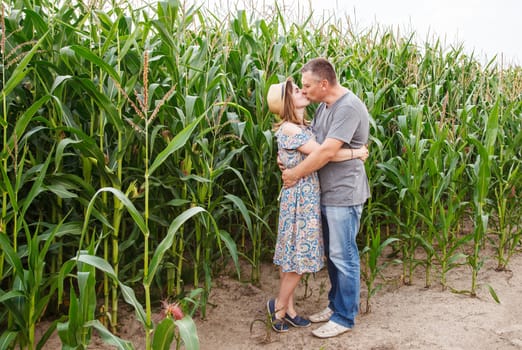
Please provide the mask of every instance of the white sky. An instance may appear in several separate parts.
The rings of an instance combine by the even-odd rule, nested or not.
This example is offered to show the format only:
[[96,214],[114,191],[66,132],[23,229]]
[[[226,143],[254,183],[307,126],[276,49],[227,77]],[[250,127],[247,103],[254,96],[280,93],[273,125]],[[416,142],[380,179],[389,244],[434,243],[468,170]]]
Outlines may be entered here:
[[[415,31],[418,40],[424,41],[427,39],[440,38],[445,47],[462,43],[467,53],[474,52],[475,57],[486,62],[496,54],[499,63],[502,55],[504,65],[515,64],[522,65],[522,22],[520,18],[522,14],[522,0],[372,0],[278,0],[279,6],[295,6],[308,9],[312,7],[315,13],[320,14],[335,11],[336,17],[344,18],[344,14],[348,15],[357,28],[361,30],[376,24],[383,27],[397,29],[406,34]],[[220,6],[231,6],[235,9],[246,3],[248,9],[254,4],[256,9],[273,5],[274,0],[195,0],[199,4],[207,4],[209,9],[213,9],[216,4]]]

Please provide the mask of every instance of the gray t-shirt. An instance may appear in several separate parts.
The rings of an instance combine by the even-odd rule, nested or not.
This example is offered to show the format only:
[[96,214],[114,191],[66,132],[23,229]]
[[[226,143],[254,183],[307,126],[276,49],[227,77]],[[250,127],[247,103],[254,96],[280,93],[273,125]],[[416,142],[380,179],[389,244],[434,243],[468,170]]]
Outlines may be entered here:
[[[336,139],[344,142],[343,148],[359,148],[368,143],[369,127],[369,114],[365,105],[353,92],[349,91],[328,108],[325,103],[321,103],[316,111],[312,124],[313,130],[316,136],[317,142],[322,143],[328,138]],[[328,206],[349,206],[363,204],[370,196],[370,191],[364,163],[361,159],[355,159],[339,162],[330,162],[318,170],[321,190],[321,204]]]

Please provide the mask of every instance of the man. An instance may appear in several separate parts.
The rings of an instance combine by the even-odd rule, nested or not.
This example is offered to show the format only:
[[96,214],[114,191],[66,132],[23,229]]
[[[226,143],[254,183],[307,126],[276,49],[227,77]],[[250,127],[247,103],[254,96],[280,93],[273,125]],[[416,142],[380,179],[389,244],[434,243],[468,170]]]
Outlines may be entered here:
[[369,131],[369,116],[366,106],[355,94],[338,83],[334,68],[328,60],[321,58],[310,60],[302,69],[302,93],[313,102],[321,102],[315,114],[312,125],[317,141],[321,146],[308,155],[297,167],[283,170],[282,179],[286,187],[292,186],[301,178],[317,170],[319,174],[321,193],[321,206],[325,251],[331,288],[328,294],[329,304],[326,309],[309,317],[312,322],[328,322],[312,332],[316,336],[322,338],[334,337],[352,329],[359,309],[360,287],[360,262],[356,238],[359,228],[363,205],[370,196],[368,181],[363,160],[356,159],[340,162],[329,162],[340,148],[359,148],[367,143]]

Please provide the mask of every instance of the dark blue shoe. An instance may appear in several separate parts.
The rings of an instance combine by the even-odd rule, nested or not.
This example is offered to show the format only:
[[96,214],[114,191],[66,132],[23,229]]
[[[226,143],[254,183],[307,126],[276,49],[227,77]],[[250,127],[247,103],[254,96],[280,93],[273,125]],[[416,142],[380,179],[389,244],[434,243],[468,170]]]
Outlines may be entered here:
[[293,318],[291,317],[287,314],[285,314],[285,320],[295,327],[305,328],[310,326],[312,322],[307,319],[303,318],[298,315],[297,315]]
[[273,330],[280,333],[287,332],[288,332],[289,328],[289,325],[282,319],[277,319],[276,317],[275,304],[275,299],[270,299],[267,303],[267,311],[271,318],[271,323]]

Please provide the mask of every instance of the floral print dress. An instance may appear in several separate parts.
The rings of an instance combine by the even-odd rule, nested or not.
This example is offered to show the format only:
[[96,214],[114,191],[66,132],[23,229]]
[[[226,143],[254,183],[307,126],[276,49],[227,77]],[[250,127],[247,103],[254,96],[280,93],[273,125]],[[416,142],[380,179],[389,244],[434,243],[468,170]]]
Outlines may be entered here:
[[[274,264],[281,266],[283,272],[295,272],[299,274],[319,271],[324,265],[324,250],[321,225],[320,200],[320,193],[319,180],[316,172],[315,172],[299,180],[295,186],[288,188],[282,188],[280,196],[280,205],[278,229],[278,233],[274,256]],[[282,131],[283,125],[274,133],[277,139],[279,158],[285,168],[293,168],[307,156],[296,149],[315,136],[309,127],[303,127],[302,132],[292,136],[285,135]]]

